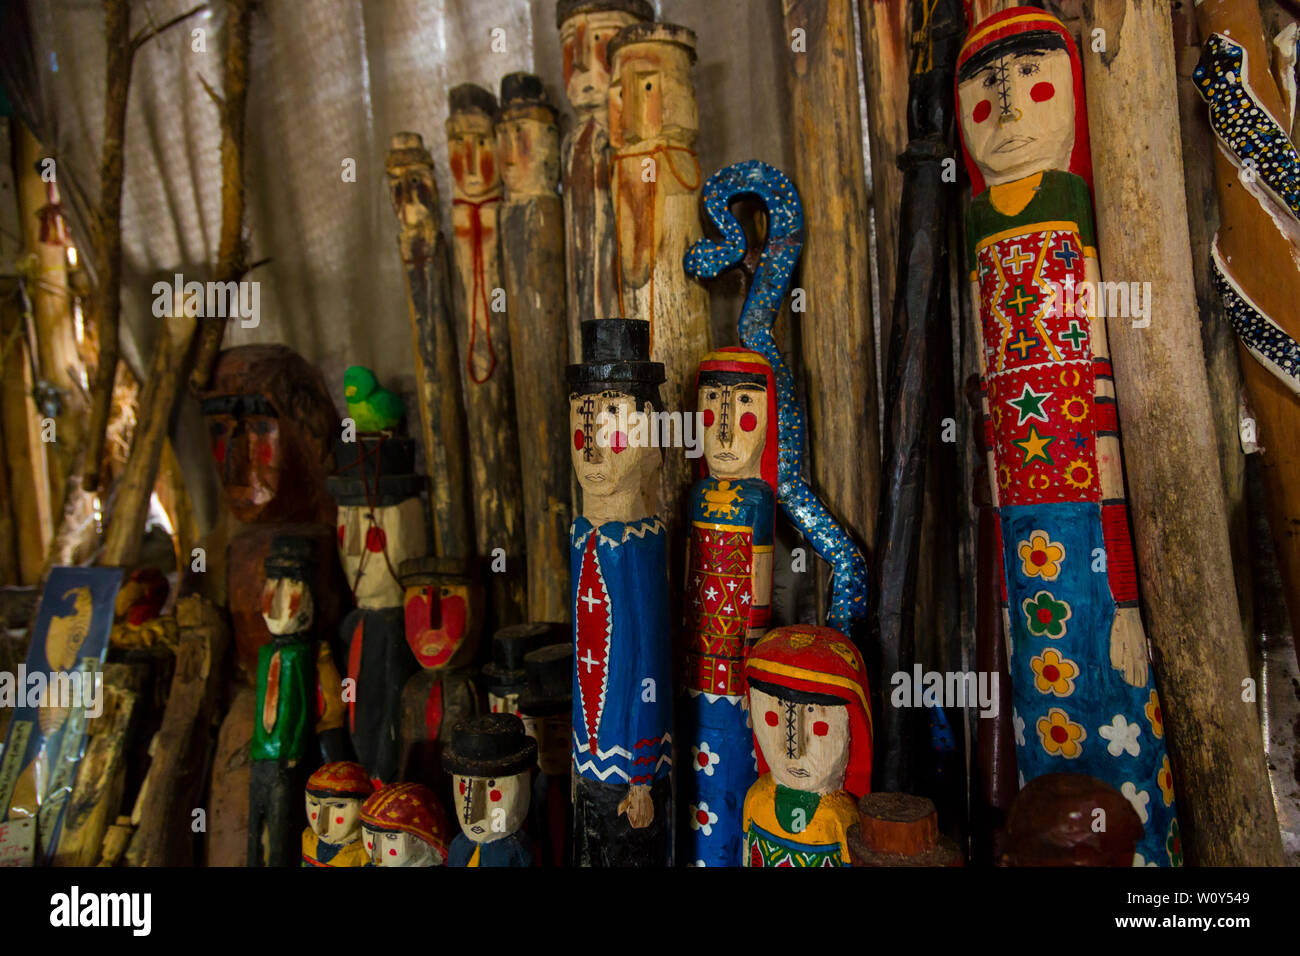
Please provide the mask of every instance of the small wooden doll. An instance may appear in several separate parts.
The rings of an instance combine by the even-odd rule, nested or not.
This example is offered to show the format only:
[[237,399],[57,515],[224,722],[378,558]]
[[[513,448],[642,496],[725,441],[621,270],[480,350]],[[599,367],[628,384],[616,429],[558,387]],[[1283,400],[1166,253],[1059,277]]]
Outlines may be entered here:
[[420,784],[405,782],[381,788],[368,797],[360,810],[363,843],[370,859],[366,866],[411,867],[442,866],[447,857],[449,829],[443,809],[433,792]]
[[521,720],[513,714],[485,714],[456,726],[451,745],[444,755],[444,763],[453,775],[457,817],[462,832],[452,840],[448,862],[449,866],[532,866],[533,853],[522,827],[527,816],[530,796],[530,771],[537,759],[537,743],[526,735]]
[[1005,850],[1000,863],[1005,866],[1131,866],[1138,841],[1143,837],[1143,826],[1135,809],[1120,791],[1102,781],[1084,774],[1054,773],[1037,777],[1027,783],[1012,803],[1005,834]]
[[1017,761],[1023,781],[1051,772],[1087,773],[1109,783],[1129,799],[1147,829],[1137,853],[1142,862],[1177,864],[1178,827],[1163,722],[1140,614],[1136,571],[1124,493],[1116,402],[1104,322],[1093,303],[1100,278],[1090,190],[1091,169],[1081,64],[1072,36],[1060,21],[1038,9],[1015,8],[990,17],[972,30],[957,60],[958,113],[973,188],[966,229],[972,300],[979,324],[991,482],[1001,535],[1004,621],[1010,637]]
[[649,361],[649,323],[642,320],[595,319],[582,324],[583,364],[568,366],[573,465],[582,489],[582,510],[572,523],[570,552],[574,623],[573,758],[578,777],[575,784],[575,859],[578,866],[663,866],[671,864],[670,828],[672,740],[670,630],[668,614],[666,530],[658,514],[657,491],[661,452],[646,440],[630,441],[639,423],[645,436],[644,416],[660,408],[659,386],[664,376],[663,364]]
[[[767,359],[746,349],[730,348],[709,353],[699,366],[697,407],[703,417],[703,448],[707,475],[693,487],[690,500],[690,540],[686,598],[686,643],[682,737],[691,759],[679,783],[684,825],[679,826],[681,860],[693,865],[737,866],[742,864],[741,800],[756,778],[752,735],[744,694],[745,649],[766,632],[770,611],[778,445],[775,378]],[[706,823],[716,813],[717,824]]]
[[[751,649],[745,672],[760,777],[745,797],[742,822],[747,866],[851,866],[848,830],[858,822],[855,800],[869,791],[872,753],[872,725],[865,668],[858,650],[839,631],[810,625],[796,625],[772,630]],[[709,811],[700,827],[715,825],[715,814]]]
[[527,673],[525,667],[525,658],[528,653],[545,646],[570,641],[569,625],[561,623],[532,623],[501,628],[494,636],[492,646],[493,660],[482,667],[490,713],[519,713],[519,697],[527,686]]
[[573,668],[574,650],[571,642],[553,644],[528,653],[524,658],[527,686],[519,699],[518,709],[526,731],[538,744],[538,771],[533,782],[529,819],[530,831],[538,840],[541,865],[545,867],[564,867],[570,864],[568,849],[572,842],[571,757]]
[[360,839],[360,811],[362,804],[373,792],[374,788],[364,767],[354,762],[342,761],[324,765],[309,777],[306,786],[306,811],[309,825],[302,833],[302,865],[327,867],[364,866],[369,858]]

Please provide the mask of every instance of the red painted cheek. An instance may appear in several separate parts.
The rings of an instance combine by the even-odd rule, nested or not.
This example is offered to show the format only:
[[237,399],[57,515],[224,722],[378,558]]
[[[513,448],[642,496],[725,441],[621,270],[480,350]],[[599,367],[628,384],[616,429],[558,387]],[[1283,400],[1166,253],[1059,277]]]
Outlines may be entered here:
[[614,433],[611,440],[611,449],[616,454],[620,453],[629,447],[627,435],[620,431]]
[[265,442],[258,445],[257,454],[259,461],[263,464],[270,464],[274,456],[274,447],[269,443]]
[[813,732],[815,736],[824,737],[829,733],[829,727],[827,722],[821,721],[816,721],[813,726]]
[[335,823],[340,824],[344,823],[344,817],[340,816],[335,818]]
[[743,431],[750,432],[756,428],[758,423],[757,416],[751,412],[745,412],[740,419],[740,426]]
[[777,726],[779,719],[777,714],[773,711],[768,710],[765,714],[765,721],[768,726],[773,727]]
[[290,605],[290,616],[296,615],[299,611],[301,604],[301,595],[296,593],[291,596]]
[[337,534],[339,547],[343,547],[345,540],[345,534],[346,530],[344,525],[339,525]]
[[1030,95],[1034,102],[1044,102],[1049,100],[1055,96],[1055,87],[1051,82],[1043,81],[1034,85],[1031,89]]
[[312,813],[311,815],[311,819],[313,820],[317,819],[318,815],[317,813]]
[[373,553],[378,553],[384,550],[386,543],[386,535],[383,529],[373,527],[367,530],[366,539],[366,546],[367,550]]
[[390,856],[396,856],[397,852],[395,848],[388,850]]
[[991,113],[992,109],[992,103],[988,100],[981,100],[975,107],[972,114],[972,119],[977,123],[981,123],[987,120]]
[[584,432],[580,429],[574,431],[573,440],[574,448],[577,450],[583,450],[585,443],[585,439]]
[[450,166],[453,177],[459,182],[463,180],[464,172],[464,162],[458,150],[450,155]]
[[219,439],[213,443],[212,450],[213,457],[217,463],[224,463],[227,455],[226,443],[224,439]]
[[373,849],[373,843],[369,841],[367,841],[366,845],[367,849]]
[[705,428],[710,427],[714,424],[715,418],[714,412],[710,409],[706,409],[703,413],[703,421]]
[[502,797],[501,791],[494,789],[491,790],[489,795],[492,802],[499,802]]
[[459,782],[459,794],[464,795],[466,791],[466,785],[464,780]]
[[272,612],[273,596],[273,591],[267,590],[269,591],[264,591],[262,599],[262,613],[269,616]]

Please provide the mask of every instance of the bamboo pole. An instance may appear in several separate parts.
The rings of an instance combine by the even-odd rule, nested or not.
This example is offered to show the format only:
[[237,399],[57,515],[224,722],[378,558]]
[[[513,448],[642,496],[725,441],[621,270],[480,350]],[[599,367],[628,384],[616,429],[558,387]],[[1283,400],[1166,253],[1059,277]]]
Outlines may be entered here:
[[1242,700],[1242,683],[1250,674],[1237,606],[1224,498],[1194,291],[1177,110],[1178,103],[1169,6],[1128,0],[1096,0],[1085,10],[1085,31],[1104,30],[1104,49],[1085,42],[1084,57],[1095,179],[1096,208],[1103,273],[1113,281],[1150,281],[1150,327],[1135,327],[1130,320],[1112,320],[1108,326],[1125,448],[1138,558],[1178,794],[1183,843],[1191,860],[1204,865],[1281,864],[1281,846],[1266,774],[1256,707]]

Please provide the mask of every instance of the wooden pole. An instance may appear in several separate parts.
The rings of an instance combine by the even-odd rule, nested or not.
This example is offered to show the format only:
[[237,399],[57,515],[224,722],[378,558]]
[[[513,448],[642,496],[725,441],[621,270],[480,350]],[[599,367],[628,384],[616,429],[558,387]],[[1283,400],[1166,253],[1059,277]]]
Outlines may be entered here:
[[1138,559],[1178,791],[1183,843],[1190,859],[1203,865],[1278,865],[1283,860],[1255,705],[1242,701],[1242,681],[1250,676],[1237,605],[1223,491],[1194,292],[1177,109],[1178,102],[1169,6],[1122,0],[1095,0],[1085,11],[1085,37],[1103,29],[1104,50],[1083,45],[1101,259],[1111,280],[1151,282],[1150,327],[1119,319],[1108,325],[1127,461]]
[[796,289],[792,309],[798,313],[801,298],[805,310],[798,316],[809,399],[809,446],[818,450],[812,463],[813,483],[846,531],[859,542],[874,540],[876,503],[879,499],[879,429],[867,227],[867,209],[852,0],[783,0],[795,140],[795,179],[806,215],[801,289]]
[[45,553],[51,540],[52,514],[44,444],[41,440],[41,416],[33,399],[32,353],[29,346],[18,288],[10,286],[0,323],[0,351],[3,369],[1,415],[4,423],[5,459],[17,540],[20,577],[17,583],[37,584],[41,579]]

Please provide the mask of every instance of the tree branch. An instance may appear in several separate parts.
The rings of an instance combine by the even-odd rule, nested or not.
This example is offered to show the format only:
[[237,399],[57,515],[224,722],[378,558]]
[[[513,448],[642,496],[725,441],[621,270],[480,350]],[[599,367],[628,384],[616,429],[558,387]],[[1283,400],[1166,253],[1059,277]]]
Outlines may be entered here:
[[132,55],[145,43],[201,11],[205,10],[209,7],[206,2],[198,5],[186,12],[172,18],[159,26],[141,31],[131,39],[130,46]]

